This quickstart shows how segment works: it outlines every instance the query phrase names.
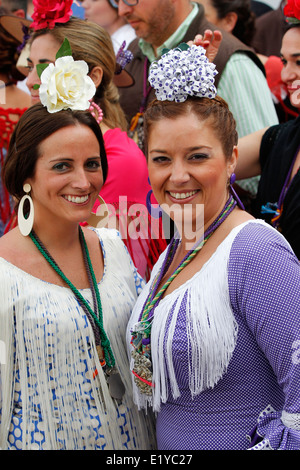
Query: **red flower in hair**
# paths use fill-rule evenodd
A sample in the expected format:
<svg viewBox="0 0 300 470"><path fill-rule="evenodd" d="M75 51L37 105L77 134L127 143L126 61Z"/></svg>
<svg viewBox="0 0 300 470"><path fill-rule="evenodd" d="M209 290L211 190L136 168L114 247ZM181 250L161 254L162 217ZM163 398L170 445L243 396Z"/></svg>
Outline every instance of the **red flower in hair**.
<svg viewBox="0 0 300 470"><path fill-rule="evenodd" d="M34 10L32 17L33 21L31 27L35 30L46 28L53 29L56 23L66 23L69 19L72 14L71 5L72 7L73 0L33 0Z"/></svg>
<svg viewBox="0 0 300 470"><path fill-rule="evenodd" d="M294 18L300 21L300 0L288 0L288 1L284 8L284 15L289 18Z"/></svg>

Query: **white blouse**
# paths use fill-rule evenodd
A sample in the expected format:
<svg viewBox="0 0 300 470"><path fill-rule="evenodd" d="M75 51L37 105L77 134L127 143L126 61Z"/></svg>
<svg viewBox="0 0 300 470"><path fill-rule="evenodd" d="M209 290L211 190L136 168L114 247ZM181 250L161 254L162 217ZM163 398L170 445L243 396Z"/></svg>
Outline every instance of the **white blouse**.
<svg viewBox="0 0 300 470"><path fill-rule="evenodd" d="M147 449L151 444L151 426L142 414L138 412L132 400L132 388L126 348L125 335L128 319L143 282L134 267L126 248L115 230L99 229L97 233L102 247L104 262L104 274L98 285L103 309L103 321L126 391L121 404L112 399L96 351L94 337L90 323L71 290L67 288L45 282L21 270L4 259L0 257L0 343L3 347L0 374L0 448L45 449ZM81 293L92 306L92 295L90 289L81 289ZM17 434L22 436L17 446Z"/></svg>

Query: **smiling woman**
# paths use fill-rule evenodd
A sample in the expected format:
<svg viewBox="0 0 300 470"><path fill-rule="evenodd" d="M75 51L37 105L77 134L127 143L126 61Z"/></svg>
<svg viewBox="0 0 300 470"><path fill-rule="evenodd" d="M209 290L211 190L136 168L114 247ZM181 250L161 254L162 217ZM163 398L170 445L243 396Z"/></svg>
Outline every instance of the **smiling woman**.
<svg viewBox="0 0 300 470"><path fill-rule="evenodd" d="M141 407L154 409L157 417L156 426L158 450L192 450L300 449L299 415L300 409L299 372L291 350L295 348L300 336L299 308L300 302L300 268L297 258L283 236L261 220L256 220L242 209L232 187L238 155L235 122L226 102L216 95L208 66L199 67L199 60L203 62L203 50L193 45L190 49L182 45L174 50L166 52L158 62L150 67L149 81L154 82L157 98L147 108L144 117L149 175L154 195L176 224L178 231L154 267L150 279L137 300L127 330L127 338L132 358L131 367L135 402ZM189 238L186 226L198 227Z"/></svg>
<svg viewBox="0 0 300 470"><path fill-rule="evenodd" d="M200 236L196 232L196 210L201 205L205 206L205 229L222 209L228 197L228 191L226 185L236 165L237 153L236 147L237 141L237 134L235 128L235 122L231 114L226 114L224 110L227 106L220 97L212 104L212 100L204 97L201 101L189 100L184 101L180 107L174 102L156 101L149 105L146 114L145 134L147 142L148 164L151 186L159 203L168 214L172 211L178 229L183 238L192 231L195 237ZM194 207L194 217L187 209ZM203 230L201 223L197 230ZM222 119L222 126L218 125ZM183 226L178 225L181 221Z"/></svg>

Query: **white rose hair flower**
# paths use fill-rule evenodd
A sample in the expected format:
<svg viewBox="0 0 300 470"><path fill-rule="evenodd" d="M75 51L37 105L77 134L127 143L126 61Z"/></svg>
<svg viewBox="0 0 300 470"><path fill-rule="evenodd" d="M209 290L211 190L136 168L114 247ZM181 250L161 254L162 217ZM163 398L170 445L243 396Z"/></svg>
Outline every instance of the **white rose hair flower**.
<svg viewBox="0 0 300 470"><path fill-rule="evenodd" d="M85 110L89 109L90 101L96 93L96 88L92 80L88 75L88 64L84 61L74 61L68 41L65 39L63 45L58 52L55 63L47 64L38 64L37 69L40 76L41 84L39 87L39 92L41 103L47 107L48 112L53 113L57 112L63 109L81 110Z"/></svg>
<svg viewBox="0 0 300 470"><path fill-rule="evenodd" d="M209 62L203 47L194 45L190 47L184 43L176 48L168 51L157 61L152 63L150 67L149 78L149 83L155 90L157 99L161 101L165 100L179 102L183 102L190 96L214 98L217 92L214 82L214 78L217 72L214 64Z"/></svg>

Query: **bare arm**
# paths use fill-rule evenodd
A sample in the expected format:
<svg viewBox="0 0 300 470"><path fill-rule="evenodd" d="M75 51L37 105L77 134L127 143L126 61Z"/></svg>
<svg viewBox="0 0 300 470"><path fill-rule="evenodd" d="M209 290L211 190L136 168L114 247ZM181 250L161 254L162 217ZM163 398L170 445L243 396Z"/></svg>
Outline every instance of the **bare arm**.
<svg viewBox="0 0 300 470"><path fill-rule="evenodd" d="M268 128L264 128L260 130L243 137L239 139L238 144L238 156L239 154L237 165L235 172L238 179L243 179L248 178L259 175L261 172L259 157L262 138L267 129Z"/></svg>

